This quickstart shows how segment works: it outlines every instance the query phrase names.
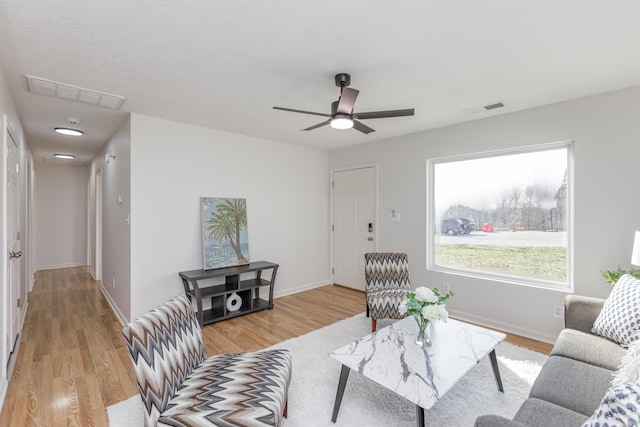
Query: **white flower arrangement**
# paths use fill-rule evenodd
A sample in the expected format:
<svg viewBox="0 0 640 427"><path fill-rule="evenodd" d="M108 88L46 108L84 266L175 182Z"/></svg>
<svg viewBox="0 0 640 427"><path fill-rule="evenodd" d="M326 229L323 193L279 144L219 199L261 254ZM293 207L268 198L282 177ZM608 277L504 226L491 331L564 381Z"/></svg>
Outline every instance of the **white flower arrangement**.
<svg viewBox="0 0 640 427"><path fill-rule="evenodd" d="M453 292L449 292L443 295L439 292L437 288L431 289L423 286L418 288L413 292L408 292L405 294L406 298L399 306L399 310L401 314L407 313L416 317L416 319L420 318L427 321L441 320L446 322L448 318L448 313L445 307L444 301L453 296Z"/></svg>

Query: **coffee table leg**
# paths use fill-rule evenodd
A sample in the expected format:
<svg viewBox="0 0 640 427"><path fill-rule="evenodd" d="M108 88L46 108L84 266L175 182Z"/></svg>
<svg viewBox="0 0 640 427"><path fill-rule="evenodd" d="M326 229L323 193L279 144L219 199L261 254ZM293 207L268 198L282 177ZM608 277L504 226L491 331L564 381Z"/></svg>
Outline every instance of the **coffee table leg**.
<svg viewBox="0 0 640 427"><path fill-rule="evenodd" d="M416 411L417 427L425 427L424 408L418 405L416 405Z"/></svg>
<svg viewBox="0 0 640 427"><path fill-rule="evenodd" d="M337 392L331 422L335 423L341 404L348 377L351 369L344 365L343 364L341 372Z"/></svg>
<svg viewBox="0 0 640 427"><path fill-rule="evenodd" d="M495 351L495 349L489 353L489 355L491 362L494 375L500 392L504 392L503 386L500 375L496 356Z"/></svg>

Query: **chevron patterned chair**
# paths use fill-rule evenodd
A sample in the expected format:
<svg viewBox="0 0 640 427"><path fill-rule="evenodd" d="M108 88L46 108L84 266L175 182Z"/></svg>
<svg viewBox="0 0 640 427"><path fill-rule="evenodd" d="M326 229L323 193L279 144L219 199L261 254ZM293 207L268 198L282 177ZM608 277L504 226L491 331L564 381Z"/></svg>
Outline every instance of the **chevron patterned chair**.
<svg viewBox="0 0 640 427"><path fill-rule="evenodd" d="M407 315L399 313L399 305L405 298L405 293L411 290L410 286L408 266L408 257L406 253L365 253L365 269L366 289L367 315L372 321L372 332L376 332L377 324L377 319L387 318L400 319Z"/></svg>
<svg viewBox="0 0 640 427"><path fill-rule="evenodd" d="M124 326L122 330L131 358L145 411L145 426L280 426L282 416L286 416L288 389L290 383L292 362L290 353L286 350L267 350L253 353L216 355L207 359L202 332L189 300L185 295L180 295Z"/></svg>

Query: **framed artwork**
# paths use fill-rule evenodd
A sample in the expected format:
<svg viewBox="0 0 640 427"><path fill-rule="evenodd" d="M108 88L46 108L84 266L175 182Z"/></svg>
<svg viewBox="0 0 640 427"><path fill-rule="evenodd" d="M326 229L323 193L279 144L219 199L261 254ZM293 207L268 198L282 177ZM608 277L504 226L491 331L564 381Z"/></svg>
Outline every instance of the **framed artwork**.
<svg viewBox="0 0 640 427"><path fill-rule="evenodd" d="M246 199L230 198L201 197L201 218L203 257L203 269L206 270L246 264L250 263L247 224Z"/></svg>

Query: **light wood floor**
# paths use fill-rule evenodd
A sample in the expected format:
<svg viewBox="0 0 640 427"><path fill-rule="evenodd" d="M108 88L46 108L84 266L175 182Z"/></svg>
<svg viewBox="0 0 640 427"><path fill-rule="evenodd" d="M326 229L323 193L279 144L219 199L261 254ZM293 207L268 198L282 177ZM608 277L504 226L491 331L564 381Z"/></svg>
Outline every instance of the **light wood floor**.
<svg viewBox="0 0 640 427"><path fill-rule="evenodd" d="M37 273L33 291L29 294L29 305L16 364L0 416L0 426L108 426L106 407L136 394L137 388L130 360L120 332L121 327L99 289L99 282L92 280L86 267L41 271ZM216 353L254 351L309 332L362 312L364 308L364 293L347 288L331 285L276 299L274 309L255 313L207 326L203 330L209 357ZM551 345L509 334L507 341L545 353L550 351Z"/></svg>

